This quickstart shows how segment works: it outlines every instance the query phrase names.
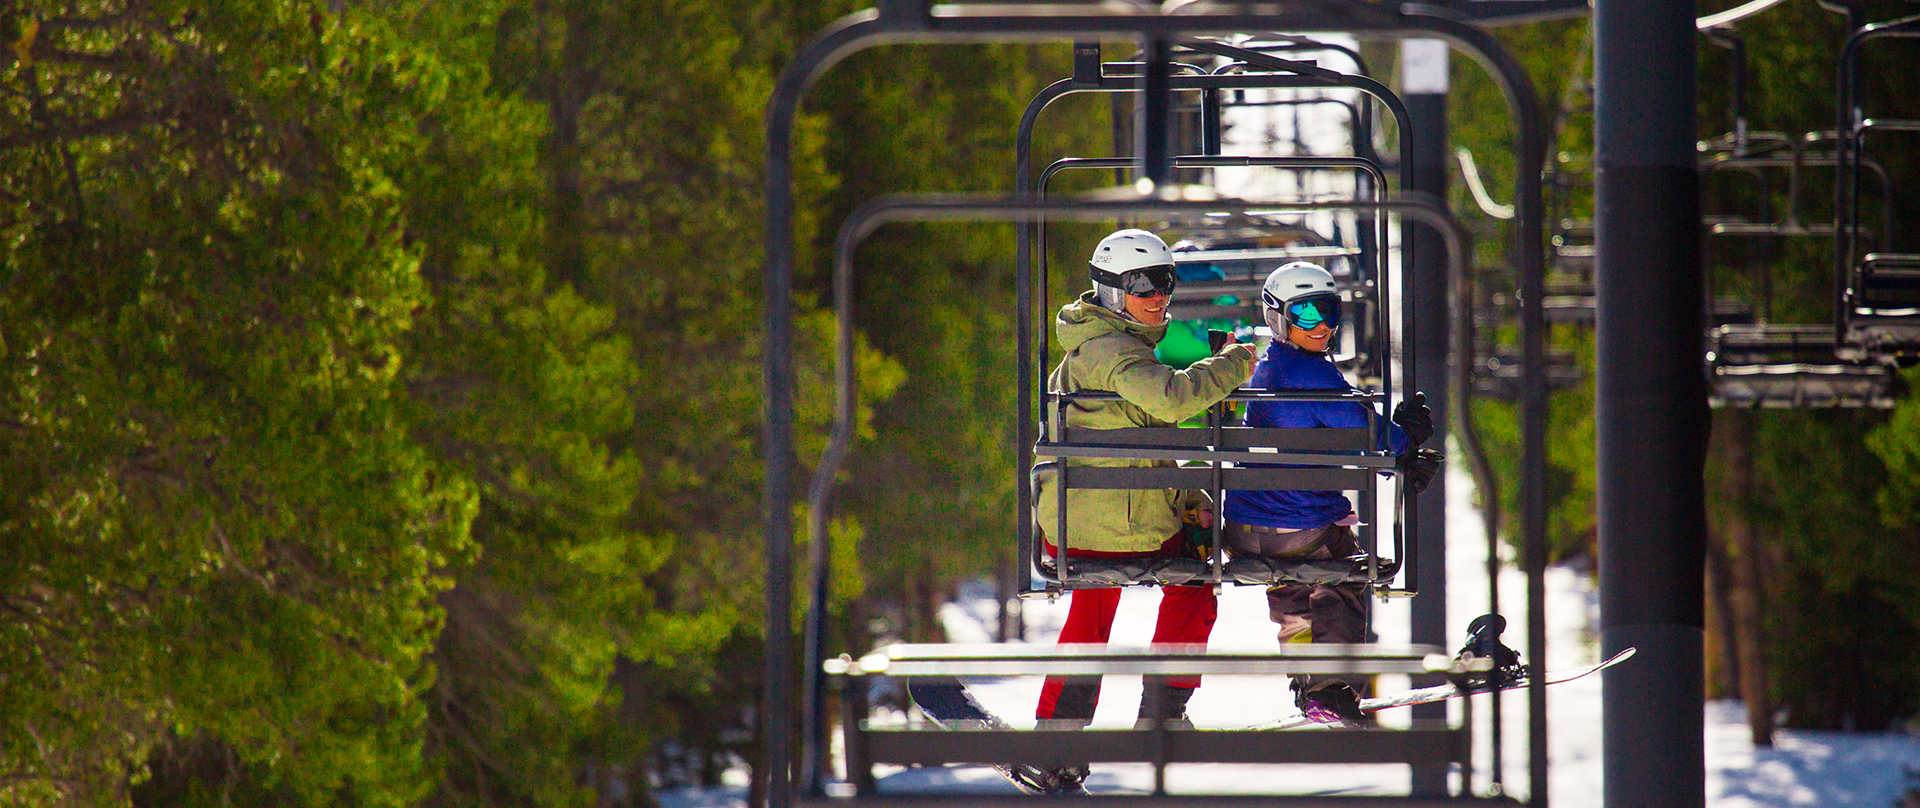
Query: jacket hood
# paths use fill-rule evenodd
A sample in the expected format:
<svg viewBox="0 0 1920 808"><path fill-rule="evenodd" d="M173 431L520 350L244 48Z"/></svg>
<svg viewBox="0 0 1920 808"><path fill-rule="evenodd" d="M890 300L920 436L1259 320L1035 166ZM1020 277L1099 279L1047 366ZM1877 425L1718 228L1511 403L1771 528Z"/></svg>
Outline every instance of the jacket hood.
<svg viewBox="0 0 1920 808"><path fill-rule="evenodd" d="M1064 350L1073 351L1093 338L1112 333L1124 333L1137 337L1151 346L1157 345L1167 332L1168 325L1149 326L1100 306L1094 299L1095 292L1088 290L1081 293L1077 300L1062 307L1056 320L1056 330Z"/></svg>

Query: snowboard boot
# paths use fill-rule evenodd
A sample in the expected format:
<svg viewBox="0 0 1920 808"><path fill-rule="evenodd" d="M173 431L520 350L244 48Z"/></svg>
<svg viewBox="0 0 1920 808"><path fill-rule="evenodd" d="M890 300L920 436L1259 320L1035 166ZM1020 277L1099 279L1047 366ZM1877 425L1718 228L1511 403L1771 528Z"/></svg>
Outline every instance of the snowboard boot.
<svg viewBox="0 0 1920 808"><path fill-rule="evenodd" d="M1158 694L1164 706L1163 714L1166 718L1165 726L1170 729L1192 729L1193 725L1186 715L1187 704L1195 692L1196 688L1176 687L1149 681L1145 686L1134 729L1150 729L1153 725L1153 698Z"/></svg>
<svg viewBox="0 0 1920 808"><path fill-rule="evenodd" d="M1307 718L1320 723L1341 723L1350 725L1371 726L1376 724L1374 717L1360 710L1360 695L1347 681L1336 679L1324 679L1310 682L1296 677L1291 684L1295 694L1295 704Z"/></svg>
<svg viewBox="0 0 1920 808"><path fill-rule="evenodd" d="M1043 789L1050 794L1084 793L1084 782L1090 774L1090 768L1085 763L1054 768L1050 770L1051 780Z"/></svg>

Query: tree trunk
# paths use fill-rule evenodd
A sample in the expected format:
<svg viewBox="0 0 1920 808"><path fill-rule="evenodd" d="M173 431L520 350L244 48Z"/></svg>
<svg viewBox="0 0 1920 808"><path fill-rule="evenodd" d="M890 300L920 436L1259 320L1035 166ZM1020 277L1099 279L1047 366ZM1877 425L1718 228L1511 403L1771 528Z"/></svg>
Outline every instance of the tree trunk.
<svg viewBox="0 0 1920 808"><path fill-rule="evenodd" d="M584 193L582 181L580 115L591 92L587 65L591 32L586 3L569 0L557 0L562 8L563 36L558 62L550 66L546 96L550 129L546 148L551 196L547 226L549 278L572 286L584 293L588 291L585 251ZM542 44L547 43L543 31ZM546 16L541 17L544 28Z"/></svg>
<svg viewBox="0 0 1920 808"><path fill-rule="evenodd" d="M1731 596L1723 525L1711 524L1706 563L1707 583L1705 654L1708 699L1737 697L1739 690L1739 666L1733 638L1735 634L1730 600Z"/></svg>
<svg viewBox="0 0 1920 808"><path fill-rule="evenodd" d="M1727 447L1726 486L1732 505L1726 529L1730 608L1734 630L1732 640L1736 650L1739 693L1747 711L1753 744L1757 747L1772 747L1773 705L1769 694L1763 622L1765 618L1761 550L1757 536L1746 516L1754 501L1751 451L1755 414L1744 409L1725 412L1729 425Z"/></svg>

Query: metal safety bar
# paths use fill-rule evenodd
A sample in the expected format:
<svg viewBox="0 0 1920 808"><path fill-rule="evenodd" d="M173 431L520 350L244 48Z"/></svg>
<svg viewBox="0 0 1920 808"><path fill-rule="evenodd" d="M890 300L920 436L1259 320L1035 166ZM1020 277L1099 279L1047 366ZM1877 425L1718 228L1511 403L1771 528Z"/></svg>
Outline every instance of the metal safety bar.
<svg viewBox="0 0 1920 808"><path fill-rule="evenodd" d="M1159 720L1131 730L1015 729L983 712L978 721L949 721L946 728L875 726L869 721L869 682L875 676L933 682L936 687L963 688L954 677L1039 675L1054 676L1142 675L1146 676L1427 673L1458 670L1455 660L1437 645L1288 645L1262 650L1209 650L1203 645L1153 645L1142 647L1031 647L996 645L894 644L858 658L827 660L820 669L837 682L843 709L843 729L848 778L863 803L880 797L874 765L936 766L957 763L1004 765L1014 762L1045 768L1095 762L1149 763L1154 769L1154 799L1167 797L1165 768L1174 763L1270 763L1468 765L1471 757L1471 726L1421 721L1406 729L1341 729L1295 732L1254 729L1181 729ZM1398 797L1367 801L1397 805Z"/></svg>
<svg viewBox="0 0 1920 808"><path fill-rule="evenodd" d="M1402 517L1407 496L1397 497L1391 533L1396 565L1383 571L1371 525L1362 528L1367 564L1356 569L1342 559L1271 563L1236 563L1229 569L1220 540L1213 541L1203 574L1181 569L1180 559L1140 566L1137 580L1113 574L1134 562L1108 563L1064 558L1070 539L1067 528L1067 489L1195 489L1211 491L1219 514L1228 490L1357 490L1368 503L1381 475L1398 475L1397 458L1380 447L1383 419L1378 409L1390 399L1386 394L1345 391L1241 391L1226 396L1225 402L1344 402L1363 407L1368 416L1365 428L1291 428L1226 426L1211 411L1207 428L1153 427L1098 429L1069 426L1063 412L1072 403L1123 400L1116 394L1099 390L1044 395L1048 428L1032 454L1059 460L1035 465L1035 481L1044 472L1054 481L1056 516L1052 542L1034 541L1026 554L1028 582L1021 589L1022 596L1048 595L1083 586L1111 586L1117 583L1198 584L1361 583L1387 594L1393 591L1387 584L1402 565L1407 569L1409 586L1394 594L1417 594L1418 559L1408 552ZM1183 466L1086 466L1066 462L1069 458L1150 460L1187 463ZM1076 576L1074 566L1101 566L1097 580Z"/></svg>
<svg viewBox="0 0 1920 808"><path fill-rule="evenodd" d="M857 659L827 660L823 670L829 673L883 674L896 677L943 676L1096 675L1107 674L1173 676L1291 674L1413 674L1449 671L1456 662L1441 646L1421 644L1285 644L1269 649L1210 649L1206 644L1153 644L1145 646L1087 645L919 644L889 644Z"/></svg>

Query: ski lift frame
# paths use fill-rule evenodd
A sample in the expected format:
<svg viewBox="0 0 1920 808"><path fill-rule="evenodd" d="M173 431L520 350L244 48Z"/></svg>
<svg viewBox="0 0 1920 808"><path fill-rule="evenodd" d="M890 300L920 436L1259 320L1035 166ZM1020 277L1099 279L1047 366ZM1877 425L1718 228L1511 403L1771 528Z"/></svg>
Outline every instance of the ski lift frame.
<svg viewBox="0 0 1920 808"><path fill-rule="evenodd" d="M1800 219L1804 170L1811 167L1833 167L1836 186L1844 180L1840 146L1832 154L1812 151L1814 146L1830 136L1816 132L1797 137L1783 132L1750 131L1746 117L1747 63L1744 40L1728 21L1700 29L1711 43L1730 51L1731 132L1700 144L1702 189L1716 172L1741 172L1756 182L1761 207L1756 218L1737 213L1707 218L1701 239L1709 313L1706 366L1710 406L1785 408L1888 407L1897 378L1889 361L1841 356L1835 324L1782 324L1773 322L1771 268L1760 263L1753 305L1746 312L1746 323L1719 316L1725 302L1715 292L1719 276L1712 246L1717 239L1834 237L1839 246L1839 212L1834 224L1809 224ZM1889 233L1892 223L1891 182L1883 166L1864 158L1857 163L1881 180L1881 233ZM1770 171L1785 169L1785 213L1776 217L1771 208L1775 184Z"/></svg>
<svg viewBox="0 0 1920 808"><path fill-rule="evenodd" d="M1281 474L1240 468L1229 472L1218 465L1234 453L1224 447L1249 448L1263 437L1276 442L1257 445L1279 449L1304 440L1290 430L1266 430L1224 426L1216 416L1205 430L1136 429L1098 431L1098 441L1159 445L1161 450L1134 448L1118 451L1141 459L1155 451L1182 459L1211 463L1211 469L1141 469L1174 474L1137 474L1133 477L1161 476L1191 478L1186 485L1156 485L1146 487L1207 488L1217 499L1227 487L1332 488L1363 491L1363 504L1372 505L1375 477L1359 468L1393 472L1391 458L1379 458L1373 436L1380 413L1374 408L1388 400L1387 394L1239 393L1228 396L1228 401L1274 400L1351 399L1368 407L1369 423L1366 430L1315 430L1321 439L1308 442L1318 452L1339 451L1341 455L1314 454L1289 458L1263 454L1232 458L1242 462L1290 462L1315 468L1304 476L1298 468ZM1146 579L1077 578L1072 571L1077 566L1121 568L1127 566L1068 560L1041 552L1032 518L1034 489L1023 488L1019 541L1019 595L1051 597L1069 589L1120 584L1206 582L1279 583L1279 571L1259 564L1234 562L1230 571L1217 542L1202 574L1178 562L1158 565ZM1174 158L1173 167L1259 166L1292 169L1337 169L1362 171L1384 185L1384 175L1372 161L1348 157L1312 157L1192 156ZM1112 394L1061 394L1043 393L1042 417L1050 426L1040 445L1064 453L1056 458L1105 456L1115 450L1107 446L1076 445L1058 410L1063 401L1108 397ZM1103 168L1132 166L1129 158L1065 158L1047 166L1038 179L1038 197L1046 199L1051 177L1065 168ZM1376 251L1373 281L1378 287L1373 330L1383 338L1388 333L1384 254ZM1403 562L1410 581L1417 580L1418 560L1406 554L1400 507L1396 511L1392 533L1395 557ZM1037 267L1022 262L1019 272L1037 272L1036 288L1049 288L1041 221L1033 224L1042 247ZM1064 547L1066 489L1073 486L1064 483L1058 489L1059 524L1050 533L1058 538L1056 548ZM1383 584L1377 558L1370 560L1364 582L1370 585ZM1045 301L1036 301L1023 317L1035 319L1051 310ZM1042 465L1062 481L1071 478L1057 460ZM1376 549L1371 522L1363 532L1363 545L1370 553ZM1040 369L1049 365L1045 340L1036 340ZM1376 229L1385 231L1385 208L1374 208ZM1246 485L1241 478L1271 478L1271 486ZM1034 379L1023 373L1022 382L1043 390L1044 377ZM1032 452L1023 452L1021 469L1032 468ZM1029 431L1031 414L1022 410L1022 432ZM1094 478L1121 477L1103 469L1092 473ZM1333 210L1367 211L1368 203L1356 203L1356 207ZM1417 584L1402 589L1407 596L1417 593ZM1382 390L1390 389L1391 376L1383 376ZM1201 445L1216 447L1211 451L1197 451ZM1210 439L1200 444L1201 432ZM1325 440L1336 433L1341 440ZM1291 451L1307 451L1302 444ZM1318 478L1313 484L1300 478ZM1230 475L1236 484L1226 485Z"/></svg>
<svg viewBox="0 0 1920 808"><path fill-rule="evenodd" d="M1332 31L1383 38L1418 36L1445 39L1479 61L1502 89L1513 120L1522 294L1532 303L1521 308L1522 348L1531 369L1544 353L1544 322L1538 307L1543 273L1540 184L1524 167L1540 163L1542 125L1531 80L1513 55L1488 33L1460 20L1424 13L1423 7L1347 6L1300 11L1253 5L1220 14L1166 14L1146 9L1102 7L928 5L922 0L881 0L879 9L850 15L816 35L781 72L767 107L766 246L763 371L766 415L762 449L767 459L766 491L762 506L767 569L763 761L767 808L789 808L794 798L791 776L794 693L791 652L794 449L793 288L794 217L792 139L801 99L819 76L849 53L881 44L919 42L1055 41L1119 36L1158 40L1184 33L1262 30ZM1523 385L1521 495L1529 616L1528 647L1545 648L1544 598L1545 520L1545 377L1534 372ZM1545 684L1537 682L1528 689L1530 715L1530 782L1535 793L1545 796ZM1164 76L1149 76L1148 132L1164 135ZM822 620L810 617L806 667L818 672ZM851 438L844 411L829 448L836 466ZM808 688L803 720L818 726L818 687ZM1144 154L1149 176L1165 177L1165 154ZM817 748L803 750L815 770L803 781L817 786ZM816 570L824 570L823 542L816 539L812 548ZM816 574L813 613L822 611L821 575ZM851 345L850 328L843 328L838 339L843 350ZM802 745L814 747L811 732Z"/></svg>
<svg viewBox="0 0 1920 808"><path fill-rule="evenodd" d="M1372 186L1356 185L1363 193L1385 187L1385 175L1377 161L1360 155L1371 151L1371 103L1358 105L1353 117L1356 157L1220 156L1221 90L1319 88L1354 89L1387 107L1402 132L1408 125L1408 113L1397 95L1375 79L1275 57L1253 49L1196 38L1180 38L1177 46L1233 60L1206 73L1185 62L1171 63L1204 75L1169 76L1169 91L1201 92L1202 145L1207 154L1171 158L1170 168L1249 166L1360 170ZM1034 487L1030 484L1018 486L1017 592L1021 597L1054 596L1066 589L1114 584L1167 583L1170 575L1184 582L1193 572L1177 561L1163 564L1138 581L1107 569L1104 580L1074 580L1073 565L1055 557L1050 573L1036 538ZM1078 43L1073 77L1055 82L1035 95L1022 117L1016 143L1016 189L1025 194L1031 184L1032 136L1040 114L1055 101L1077 92L1134 93L1143 91L1136 74L1123 69L1141 67L1141 62L1099 63L1097 48ZM1049 360L1045 339L1034 340L1035 326L1042 326L1052 308L1023 299L1015 305L1022 314L1017 338L1021 367L1021 435L1036 435L1031 389L1044 389ZM1385 273L1385 217L1375 214L1371 234L1372 262L1358 262L1372 272L1358 280L1373 286L1376 341L1388 333ZM1036 221L1018 230L1017 261L1023 287L1038 255L1038 289L1049 289L1043 221ZM1044 168L1036 183L1043 198L1053 175L1064 168L1111 167L1118 171L1136 164L1132 158L1065 158ZM1404 552L1406 522L1417 524L1417 512L1408 519L1397 506L1393 534L1396 553L1412 581L1419 565ZM1017 474L1024 476L1035 470L1033 445L1022 439L1016 459ZM1227 572L1217 545L1203 580L1218 586ZM1274 570L1256 571L1236 562L1240 573L1231 579L1245 583L1280 573ZM1360 491L1363 509L1372 512L1375 487L1369 474L1364 484L1352 486ZM1391 373L1384 350L1375 369L1383 390L1391 390ZM1365 580L1371 585L1381 582L1378 558L1370 559ZM1364 546L1371 554L1377 546L1371 521L1362 529ZM1221 474L1213 474L1211 489L1217 499L1223 492ZM1235 73L1253 67L1285 71L1278 73ZM1324 476L1343 476L1337 465L1325 468ZM1412 329L1411 309L1405 310L1403 330ZM1345 50L1292 42L1302 49ZM1365 455L1372 445L1351 447ZM1046 464L1058 474L1059 461ZM1402 590L1411 596L1417 584Z"/></svg>
<svg viewBox="0 0 1920 808"><path fill-rule="evenodd" d="M1920 357L1920 254L1861 253L1859 177L1867 134L1874 131L1920 132L1920 121L1870 118L1860 107L1857 73L1863 48L1870 41L1894 38L1920 38L1920 15L1857 27L1847 38L1838 61L1838 117L1836 151L1839 164L1835 186L1835 340L1844 358L1862 359L1882 355L1909 363ZM1864 306L1873 292L1865 287L1876 282L1877 267L1897 267L1914 276L1911 289L1901 289L1913 305L1883 316L1868 313L1881 310ZM1884 225L1885 248L1892 246L1891 220ZM1892 334L1887 323L1873 324L1869 320L1891 320ZM1891 187L1883 196L1891 196Z"/></svg>

